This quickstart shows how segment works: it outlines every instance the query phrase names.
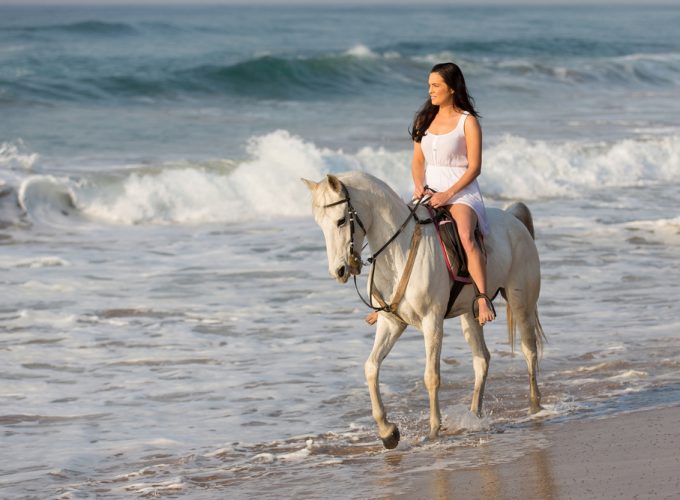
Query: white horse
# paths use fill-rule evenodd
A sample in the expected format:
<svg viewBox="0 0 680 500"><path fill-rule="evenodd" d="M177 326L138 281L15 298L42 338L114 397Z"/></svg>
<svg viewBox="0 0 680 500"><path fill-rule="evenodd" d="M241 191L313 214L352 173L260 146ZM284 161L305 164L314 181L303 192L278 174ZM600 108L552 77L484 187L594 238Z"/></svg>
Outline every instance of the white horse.
<svg viewBox="0 0 680 500"><path fill-rule="evenodd" d="M483 328L471 313L475 293L472 286L465 286L451 308L446 311L452 284L434 227L430 225L421 225L422 237L413 261L412 273L395 313L379 312L373 349L365 364L365 374L371 398L372 410L384 446L389 449L396 447L400 436L397 426L387 420L379 389L379 367L408 324L423 331L426 353L424 380L429 396L430 410L430 439L437 438L441 423L438 393L440 385L440 360L444 318L460 316L465 338L472 350L475 380L471 411L480 417L490 357L483 335ZM319 183L303 179L312 194L313 216L324 233L330 274L341 284L361 272L360 252L365 238L373 252L382 247L409 217L409 208L391 188L374 176L361 172L350 172L335 176L329 175ZM516 204L506 211L492 208L486 209L491 232L484 240L487 253L487 289L492 292L500 290L507 302L508 331L511 344L514 344L515 329L519 327L522 349L528 366L530 387L530 412L540 411L540 395L537 383L538 357L544 337L538 318L537 308L540 286L540 263L533 237L533 224L529 210L524 204ZM387 299L393 297L407 262L412 235L417 224L412 217L405 228L376 259L374 266L374 288ZM417 212L422 219L428 219L427 211L422 206Z"/></svg>

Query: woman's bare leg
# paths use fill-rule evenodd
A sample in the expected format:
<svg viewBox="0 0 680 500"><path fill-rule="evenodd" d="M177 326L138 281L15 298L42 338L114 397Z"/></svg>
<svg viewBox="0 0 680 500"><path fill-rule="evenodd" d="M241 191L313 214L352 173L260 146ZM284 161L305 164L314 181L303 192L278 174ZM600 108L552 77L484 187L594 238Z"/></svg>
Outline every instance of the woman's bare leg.
<svg viewBox="0 0 680 500"><path fill-rule="evenodd" d="M471 207L461 204L451 205L449 209L456 223L461 241L467 256L468 266L468 270L480 293L487 294L486 283L486 266L485 257L475 240L474 235L474 231L477 224L477 216L475 211ZM482 326L487 322L495 319L495 315L492 310L490 304L487 300L481 298L478 300L479 322Z"/></svg>

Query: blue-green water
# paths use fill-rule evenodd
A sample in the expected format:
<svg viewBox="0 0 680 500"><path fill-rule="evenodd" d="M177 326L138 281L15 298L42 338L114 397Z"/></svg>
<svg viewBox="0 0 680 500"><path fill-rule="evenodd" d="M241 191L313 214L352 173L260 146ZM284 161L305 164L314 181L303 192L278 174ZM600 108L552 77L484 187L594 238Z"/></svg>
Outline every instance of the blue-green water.
<svg viewBox="0 0 680 500"><path fill-rule="evenodd" d="M362 367L373 340L355 293L328 278L323 238L311 219L308 193L298 178L320 179L327 173L361 168L384 179L405 197L411 192L409 123L426 96L429 67L450 59L460 64L483 119L484 157L480 184L489 206L521 198L533 210L544 279L539 307L548 339L540 377L546 410L535 419L549 423L675 403L680 380L679 289L680 210L677 201L680 166L680 9L675 7L184 7L0 7L0 343L1 497L168 495L210 498L239 497L383 498L399 492L399 481L414 471L479 466L484 442L494 445L483 461L500 462L547 444L538 431L526 423L526 368L507 346L503 313L485 332L492 356L484 420L466 414L473 382L470 354L455 320L447 322L441 396L448 429L438 443L422 444L428 423L421 335L409 330L382 367L381 378L388 413L399 424L404 439L397 450L385 453L376 438Z"/></svg>
<svg viewBox="0 0 680 500"><path fill-rule="evenodd" d="M356 149L366 146L402 147L408 122L418 101L426 99L425 75L434 62L453 59L462 66L490 133L509 133L532 138L567 139L589 137L620 138L643 126L677 126L678 120L669 111L680 86L680 42L675 34L680 20L677 8L441 7L425 8L310 8L306 7L200 8L2 8L0 19L0 104L3 116L0 131L2 142L21 138L45 158L60 164L74 162L74 154L113 162L142 158L244 158L244 145L250 137L283 128L319 145Z"/></svg>

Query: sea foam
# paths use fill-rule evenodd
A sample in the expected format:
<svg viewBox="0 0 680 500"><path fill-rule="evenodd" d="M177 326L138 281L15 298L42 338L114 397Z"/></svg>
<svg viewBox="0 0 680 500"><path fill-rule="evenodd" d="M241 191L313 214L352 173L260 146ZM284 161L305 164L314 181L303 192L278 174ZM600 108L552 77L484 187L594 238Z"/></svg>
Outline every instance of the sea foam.
<svg viewBox="0 0 680 500"><path fill-rule="evenodd" d="M410 168L411 153L407 150L391 151L382 148L364 147L353 153L320 147L284 130L278 130L264 135L253 137L247 143L245 160L237 161L226 159L211 163L187 162L149 167L127 167L113 176L104 177L91 174L82 180L34 174L23 179L18 191L19 204L33 219L50 220L50 214L68 215L74 211L100 222L115 224L194 224L305 216L310 213L310 196L300 178L320 181L326 174L355 170L366 171L384 180L405 199L409 197L412 187ZM680 162L680 136L671 135L657 138L627 139L612 143L531 141L517 136L507 136L485 148L483 171L479 181L486 198L501 200L577 197L588 191L601 188L635 186L676 179Z"/></svg>
<svg viewBox="0 0 680 500"><path fill-rule="evenodd" d="M19 168L27 170L30 170L39 158L39 154L28 151L26 146L23 140L19 139L12 142L4 142L0 144L0 169L10 169Z"/></svg>

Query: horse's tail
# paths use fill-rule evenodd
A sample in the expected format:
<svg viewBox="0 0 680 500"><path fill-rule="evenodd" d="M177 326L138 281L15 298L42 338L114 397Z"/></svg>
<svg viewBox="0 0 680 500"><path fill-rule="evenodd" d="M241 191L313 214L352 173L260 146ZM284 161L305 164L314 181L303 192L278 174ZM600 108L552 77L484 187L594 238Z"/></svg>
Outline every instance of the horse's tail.
<svg viewBox="0 0 680 500"><path fill-rule="evenodd" d="M532 238L535 239L535 234L532 215L527 205L521 202L516 202L505 210L514 216L522 222L529 232ZM542 353L544 343L547 339L539 318L537 306L534 311L534 330L537 348L539 355ZM504 295L507 305L507 318L508 338L514 354L514 349L517 325L512 313L511 306Z"/></svg>
<svg viewBox="0 0 680 500"><path fill-rule="evenodd" d="M542 354L544 344L547 340L547 338L540 322L537 306L534 311L534 330L538 355ZM511 307L508 302L506 308L508 335L509 342L514 353L515 340L517 328L517 324L514 319Z"/></svg>
<svg viewBox="0 0 680 500"><path fill-rule="evenodd" d="M522 222L528 230L531 235L532 239L535 239L535 235L532 215L527 205L521 202L516 202L507 208L506 211L514 216Z"/></svg>

